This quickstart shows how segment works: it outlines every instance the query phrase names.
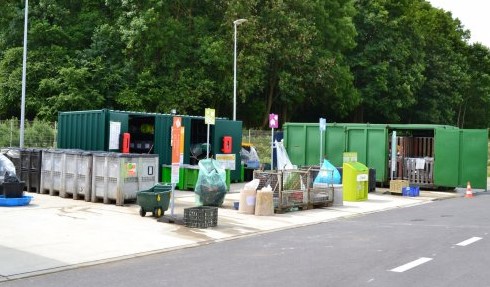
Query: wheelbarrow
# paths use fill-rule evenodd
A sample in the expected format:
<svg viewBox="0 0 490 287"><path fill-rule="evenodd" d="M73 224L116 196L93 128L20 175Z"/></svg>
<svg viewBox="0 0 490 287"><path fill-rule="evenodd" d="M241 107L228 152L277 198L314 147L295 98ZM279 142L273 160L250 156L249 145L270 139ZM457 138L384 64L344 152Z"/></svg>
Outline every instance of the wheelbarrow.
<svg viewBox="0 0 490 287"><path fill-rule="evenodd" d="M158 184L148 190L140 191L137 192L137 202L140 207L139 213L142 217L146 216L146 212L152 212L153 216L158 218L165 214L163 213L168 210L171 192L171 186L169 185Z"/></svg>

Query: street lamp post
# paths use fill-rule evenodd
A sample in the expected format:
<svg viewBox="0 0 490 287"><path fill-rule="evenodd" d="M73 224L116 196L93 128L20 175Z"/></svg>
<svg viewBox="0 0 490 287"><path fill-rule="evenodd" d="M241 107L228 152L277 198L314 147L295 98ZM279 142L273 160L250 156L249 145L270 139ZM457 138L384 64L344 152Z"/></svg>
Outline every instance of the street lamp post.
<svg viewBox="0 0 490 287"><path fill-rule="evenodd" d="M20 135L19 144L20 148L24 148L24 132L25 110L25 104L26 82L26 73L27 51L27 40L28 18L28 0L25 0L25 8L24 31L24 35L23 58L22 81L21 109L20 130Z"/></svg>
<svg viewBox="0 0 490 287"><path fill-rule="evenodd" d="M236 96L237 90L236 92L237 86L236 76L237 74L237 26L247 21L247 19L238 19L233 22L234 26L234 81L233 100L233 121L237 120L236 119Z"/></svg>

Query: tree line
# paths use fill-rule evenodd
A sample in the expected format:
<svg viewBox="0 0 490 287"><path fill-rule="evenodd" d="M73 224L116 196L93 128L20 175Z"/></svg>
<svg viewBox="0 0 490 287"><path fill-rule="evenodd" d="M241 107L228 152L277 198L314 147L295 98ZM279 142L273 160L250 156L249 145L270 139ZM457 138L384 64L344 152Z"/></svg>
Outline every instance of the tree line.
<svg viewBox="0 0 490 287"><path fill-rule="evenodd" d="M234 20L244 18L246 22L237 27L237 119L243 120L245 127L266 127L269 113L279 114L280 121L317 122L320 116L331 122L416 123L448 124L468 128L486 128L490 126L490 49L482 44L469 42L470 32L448 12L433 7L426 0L104 0L30 0L29 6L28 53L26 97L26 118L55 121L59 111L106 109L168 113L175 108L179 114L204 115L204 108L215 108L217 116L231 118L233 107ZM24 0L2 0L0 12L0 120L20 115L23 41Z"/></svg>

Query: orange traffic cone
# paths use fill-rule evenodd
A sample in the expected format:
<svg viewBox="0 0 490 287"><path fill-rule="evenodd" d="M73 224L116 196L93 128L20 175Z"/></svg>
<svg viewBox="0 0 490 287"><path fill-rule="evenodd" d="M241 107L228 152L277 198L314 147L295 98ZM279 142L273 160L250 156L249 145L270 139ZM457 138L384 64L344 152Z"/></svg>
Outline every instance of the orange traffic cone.
<svg viewBox="0 0 490 287"><path fill-rule="evenodd" d="M467 184L467 188L466 191L465 198L473 198L473 195L470 182L468 180Z"/></svg>

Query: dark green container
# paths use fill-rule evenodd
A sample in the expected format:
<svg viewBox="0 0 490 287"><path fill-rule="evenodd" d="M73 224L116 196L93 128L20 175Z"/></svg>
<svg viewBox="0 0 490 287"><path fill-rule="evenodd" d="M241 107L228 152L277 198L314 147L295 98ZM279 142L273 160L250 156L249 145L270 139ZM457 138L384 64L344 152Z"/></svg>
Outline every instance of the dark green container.
<svg viewBox="0 0 490 287"><path fill-rule="evenodd" d="M137 202L140 207L140 214L143 218L146 214L146 212L152 212L154 217L160 217L168 210L170 198L171 190L171 184L158 184L150 188L152 189L137 192Z"/></svg>
<svg viewBox="0 0 490 287"><path fill-rule="evenodd" d="M89 151L113 151L116 149L109 149L110 130L111 122L120 123L120 133L128 132L128 124L129 114L125 112L107 110L107 109L101 110L82 111L70 112L60 112L58 116L57 148L74 149L81 149Z"/></svg>
<svg viewBox="0 0 490 287"><path fill-rule="evenodd" d="M160 164L170 165L172 152L171 139L171 131L174 115L151 113L117 111L104 109L102 110L60 112L58 116L58 131L57 144L58 148L71 149L80 149L90 151L111 151L120 152L121 148L120 138L123 133L130 133L130 153L158 154ZM210 125L210 133L209 142L211 146L211 156L221 153L223 136L231 136L233 140L232 152L235 156L235 169L230 171L231 181L236 182L241 180L240 169L241 158L239 153L241 148L242 134L242 122L225 119L217 118L214 125ZM207 126L204 122L204 116L179 116L182 120L182 125L184 129L184 141L183 164L198 165L196 161L191 157L190 148L192 144L207 143Z"/></svg>

